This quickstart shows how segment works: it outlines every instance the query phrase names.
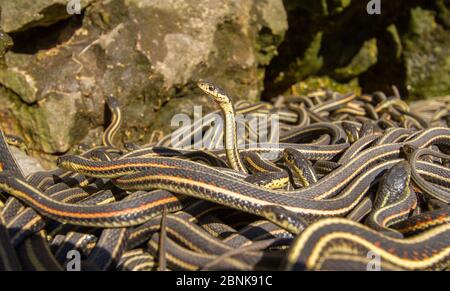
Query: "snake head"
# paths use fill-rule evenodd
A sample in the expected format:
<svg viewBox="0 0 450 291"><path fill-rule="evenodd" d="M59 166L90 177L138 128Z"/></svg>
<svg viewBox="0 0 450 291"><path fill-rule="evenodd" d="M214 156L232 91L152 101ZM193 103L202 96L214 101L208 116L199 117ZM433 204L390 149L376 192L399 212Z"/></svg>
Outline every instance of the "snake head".
<svg viewBox="0 0 450 291"><path fill-rule="evenodd" d="M401 161L388 170L382 179L375 198L374 204L374 208L379 209L400 201L409 190L409 186L411 174L411 167L408 161Z"/></svg>
<svg viewBox="0 0 450 291"><path fill-rule="evenodd" d="M124 143L124 145L125 149L131 152L132 151L134 151L140 149L140 146L134 143Z"/></svg>
<svg viewBox="0 0 450 291"><path fill-rule="evenodd" d="M395 189L402 189L409 186L408 185L410 180L411 174L411 167L408 161L402 161L392 167L386 174L384 181L390 188Z"/></svg>
<svg viewBox="0 0 450 291"><path fill-rule="evenodd" d="M311 165L309 161L307 159L301 152L291 148L287 148L283 151L282 158L287 165L288 163L288 166L293 166L298 168L302 170L302 171L306 171Z"/></svg>
<svg viewBox="0 0 450 291"><path fill-rule="evenodd" d="M297 234L304 230L308 224L304 219L295 213L280 206L276 205L266 205L261 208L261 215L268 220L287 230L292 233Z"/></svg>
<svg viewBox="0 0 450 291"><path fill-rule="evenodd" d="M293 150L289 148L287 148L283 151L282 156L283 161L290 165L294 164L296 156L294 154Z"/></svg>
<svg viewBox="0 0 450 291"><path fill-rule="evenodd" d="M106 97L105 101L108 106L112 109L114 108L118 108L119 106L119 102L115 97L111 95L111 96Z"/></svg>
<svg viewBox="0 0 450 291"><path fill-rule="evenodd" d="M282 158L293 175L295 173L300 180L304 187L309 186L310 182L308 178L311 174L312 166L308 159L300 152L294 149L286 148L283 152Z"/></svg>
<svg viewBox="0 0 450 291"><path fill-rule="evenodd" d="M361 127L360 132L365 135L372 135L374 133L375 129L373 122L370 120L366 120L362 123Z"/></svg>
<svg viewBox="0 0 450 291"><path fill-rule="evenodd" d="M353 124L349 122L344 121L343 123L342 121L342 127L347 135L350 142L351 143L353 143L357 141L359 137L359 133L357 127Z"/></svg>
<svg viewBox="0 0 450 291"><path fill-rule="evenodd" d="M213 97L214 100L220 104L232 103L231 102L231 100L227 93L222 89L210 82L205 80L199 80L197 84L198 87L207 94Z"/></svg>
<svg viewBox="0 0 450 291"><path fill-rule="evenodd" d="M401 150L408 160L410 159L413 154L417 149L417 148L409 144L405 144L402 148Z"/></svg>
<svg viewBox="0 0 450 291"><path fill-rule="evenodd" d="M56 160L57 167L67 170L72 171L76 170L73 164L73 160L76 159L76 156L70 155L65 155L67 156L58 157L57 162Z"/></svg>

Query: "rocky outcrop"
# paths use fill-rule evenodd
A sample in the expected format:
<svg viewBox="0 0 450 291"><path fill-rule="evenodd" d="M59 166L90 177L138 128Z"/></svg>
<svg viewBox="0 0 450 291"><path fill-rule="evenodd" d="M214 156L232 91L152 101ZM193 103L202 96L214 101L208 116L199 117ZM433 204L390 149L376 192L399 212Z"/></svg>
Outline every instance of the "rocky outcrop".
<svg viewBox="0 0 450 291"><path fill-rule="evenodd" d="M450 26L444 21L440 23L439 18L436 12L418 7L412 10L408 33L404 35L403 39L404 47L404 59L406 70L406 76L405 85L410 95L416 99L440 96L450 94ZM445 15L450 16L448 13L449 10L445 10ZM445 18L447 22L450 18ZM444 29L447 25L447 30Z"/></svg>
<svg viewBox="0 0 450 291"><path fill-rule="evenodd" d="M0 0L0 6L3 10L1 25L6 32L22 31L33 27L42 26L48 26L56 23L61 20L66 19L71 17L70 12L67 8L69 3L78 4L78 6L72 5L68 6L81 9L83 9L95 0L27 0L10 1L12 0ZM73 13L77 13L76 9L74 9Z"/></svg>
<svg viewBox="0 0 450 291"><path fill-rule="evenodd" d="M205 0L200 4L195 0L142 0L82 1L82 14L68 15L62 0L32 1L4 1L1 25L13 38L15 45L6 55L7 68L0 70L0 101L5 105L0 108L1 125L8 132L22 136L34 151L42 156L67 152L78 143L96 144L104 122L104 96L113 95L118 98L124 112L125 122L120 135L122 141L144 143L154 129L169 131L171 115L180 112L192 112L192 104L214 106L194 85L199 78L207 78L228 89L235 99L257 100L262 90L265 68L276 54L287 27L286 15L281 0L248 1L228 0ZM18 11L24 11L23 16L18 19Z"/></svg>
<svg viewBox="0 0 450 291"><path fill-rule="evenodd" d="M36 158L31 157L24 152L14 147L11 147L11 152L13 155L17 163L25 176L29 175L29 174L44 170L44 169L39 161L40 160L34 159Z"/></svg>
<svg viewBox="0 0 450 291"><path fill-rule="evenodd" d="M0 24L6 33L0 33L0 125L6 132L23 137L32 154L51 161L56 155L76 149L80 145L91 147L99 143L105 121L104 97L108 95L117 96L123 111L124 123L118 138L119 142L146 143L155 130L170 131L170 119L177 113L193 114L193 105L203 105L204 112L216 106L195 87L196 80L206 78L227 89L236 100L245 99L252 101L269 98L285 92L300 94L323 87L339 91L371 92L380 90L390 93L394 84L405 98L416 99L450 94L450 0L412 0L382 1L381 15L368 15L368 1L342 0L42 0L0 1L3 10ZM79 11L68 10L67 3L78 4Z"/></svg>
<svg viewBox="0 0 450 291"><path fill-rule="evenodd" d="M367 8L368 1L334 0L310 1L284 0L288 15L289 29L284 43L279 47L279 54L270 65L265 80L265 96L269 97L290 90L292 85L300 82L296 87L304 87L313 90L319 84L329 84L330 80L341 84L344 89L354 89L354 83L364 92L371 92L381 90L388 93L392 92L392 85L396 85L405 98L415 99L446 95L450 95L450 53L449 49L450 27L450 0L427 1L415 0L381 1L381 14L369 15ZM345 86L350 82L351 86Z"/></svg>

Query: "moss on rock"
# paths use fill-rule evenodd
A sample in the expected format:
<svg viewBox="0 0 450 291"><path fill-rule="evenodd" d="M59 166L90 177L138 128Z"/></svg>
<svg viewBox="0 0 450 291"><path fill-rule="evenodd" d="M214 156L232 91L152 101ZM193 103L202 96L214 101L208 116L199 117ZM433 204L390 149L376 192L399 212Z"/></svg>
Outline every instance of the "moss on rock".
<svg viewBox="0 0 450 291"><path fill-rule="evenodd" d="M11 32L18 44L5 56L8 68L0 69L0 83L4 89L0 94L0 102L11 102L13 106L0 109L0 113L15 119L17 132L33 145L36 151L44 155L64 153L78 144L92 144L96 136L92 132L104 125L104 96L113 95L121 102L124 119L124 124L117 140L124 142L145 142L155 128L167 131L170 127L170 118L180 110L179 105L192 106L191 100L198 100L200 105L210 105L211 101L196 88L195 83L199 78L208 78L228 90L235 100L244 99L256 101L262 91L265 68L274 56L287 28L286 14L281 0L247 1L238 2L230 0L207 0L198 6L198 1L172 0L147 1L143 0L82 1L83 14L70 16L65 10L67 1L55 0L17 2L2 0L4 17L1 21L7 32ZM15 21L13 17L22 14L22 18Z"/></svg>
<svg viewBox="0 0 450 291"><path fill-rule="evenodd" d="M410 28L409 33L405 35L403 39L404 45L404 59L406 70L406 84L410 97L414 99L441 96L450 94L450 32L445 30L442 26L437 23L435 17L435 12L418 7L412 10L411 13Z"/></svg>
<svg viewBox="0 0 450 291"><path fill-rule="evenodd" d="M338 92L344 94L351 92L353 92L357 94L361 94L361 89L356 78L347 83L342 83L335 80L327 76L319 76L317 77L309 77L303 81L293 85L287 93L297 95L306 95L311 92L319 90L330 90Z"/></svg>
<svg viewBox="0 0 450 291"><path fill-rule="evenodd" d="M349 79L354 78L370 69L373 65L377 63L378 57L377 40L374 38L365 42L362 47L358 53L351 61L346 67L340 68L335 69L335 74L336 78L341 79Z"/></svg>

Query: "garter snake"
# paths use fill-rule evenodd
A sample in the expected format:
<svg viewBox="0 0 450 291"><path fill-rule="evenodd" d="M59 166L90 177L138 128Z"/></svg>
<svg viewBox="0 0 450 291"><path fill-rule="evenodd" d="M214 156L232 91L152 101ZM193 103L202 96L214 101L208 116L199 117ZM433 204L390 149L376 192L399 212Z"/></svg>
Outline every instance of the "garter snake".
<svg viewBox="0 0 450 291"><path fill-rule="evenodd" d="M145 170L152 170L153 176L159 171L190 171L195 170L193 177L199 177L199 173L211 174L214 176L224 176L217 169L193 162L172 158L141 158L127 159L103 162L93 161L81 157L73 156L65 156L58 159L58 165L66 169L94 177L105 178L118 178L128 174L138 173ZM362 152L348 163L340 167L330 174L329 179L319 181L310 187L289 192L281 191L270 191L266 190L269 196L280 195L280 193L290 196L294 195L317 200L326 199L332 197L340 190L344 187L354 178L382 159L394 158L399 156L403 144L387 144L371 148ZM432 128L423 132L407 143L419 147L424 147L434 143L442 144L446 144L450 143L450 130L445 128ZM244 187L250 189L247 191L253 195L257 192L262 191L260 188L247 183ZM186 187L192 186L194 181L192 177L186 176ZM231 182L225 181L225 186L231 183L243 183L240 181L231 180ZM126 182L122 178L119 182ZM171 180L176 177L170 177ZM145 180L142 176L140 179Z"/></svg>
<svg viewBox="0 0 450 291"><path fill-rule="evenodd" d="M102 142L105 147L108 147L115 148L114 141L113 141L119 129L122 122L122 114L120 108L119 103L117 99L111 96L108 96L105 101L111 113L111 121L109 125L104 132L102 138Z"/></svg>
<svg viewBox="0 0 450 291"><path fill-rule="evenodd" d="M218 257L217 255L205 254L194 252L178 244L171 239L167 239L167 251L166 255L168 267L174 270L187 270L194 271L198 270L211 261ZM219 270L250 270L254 268L251 265L240 262L238 259L230 258L222 262ZM148 243L148 250L153 257L158 257L159 234L155 233Z"/></svg>
<svg viewBox="0 0 450 291"><path fill-rule="evenodd" d="M407 154L409 160L411 164L412 172L412 176L415 183L424 191L429 195L446 203L450 203L450 193L435 186L429 183L422 178L418 173L416 169L416 162L420 156L425 155L430 155L449 160L450 156L431 150L426 148L418 149L413 146L409 145L405 145L404 149Z"/></svg>
<svg viewBox="0 0 450 291"><path fill-rule="evenodd" d="M25 152L29 151L28 150L28 148L23 140L19 137L11 135L6 135L4 136L8 145L11 145L16 147Z"/></svg>
<svg viewBox="0 0 450 291"><path fill-rule="evenodd" d="M289 239L293 239L293 235L283 227L279 227L278 223L273 223L267 220L258 220L247 225L236 233L230 235L222 241L234 247L240 247L250 245L254 241L273 238ZM270 215L276 214L276 215L280 212L272 212L272 210L268 208L271 214Z"/></svg>
<svg viewBox="0 0 450 291"><path fill-rule="evenodd" d="M209 128L212 122L215 121L220 110L214 111L206 115L201 119L194 122L192 125L184 126L178 129L171 134L161 139L155 146L160 146L181 148L185 149L186 147L191 148L192 146L191 142L193 138L205 130L205 128ZM245 106L236 110L237 114L248 114L262 110L268 108L268 109L272 108L272 104L260 102L252 105Z"/></svg>
<svg viewBox="0 0 450 291"><path fill-rule="evenodd" d="M0 229L0 269L63 270L68 262L66 255L70 249L82 253L82 270L273 270L281 266L286 269L329 270L364 270L370 265L373 254L380 254L382 270L449 269L449 252L448 205L444 201L450 186L449 154L450 150L450 129L428 126L445 124L449 106L445 101L434 110L420 108L412 112L399 96L387 97L381 93L360 96L339 94L322 90L307 96L278 98L273 103L238 101L234 108L229 96L213 84L201 81L197 85L219 105L220 109L165 136L156 136L162 131L154 130L148 145L130 147L131 152L125 153L113 142L123 117L114 99L105 100L112 117L102 137L102 145L77 155L62 156L57 160L61 169L34 173L24 178L2 135L0 139ZM261 120L269 122L269 126L261 129L253 126ZM261 133L268 138L254 143L252 137ZM246 113L245 121L240 119L239 113ZM440 119L429 122L432 117Z"/></svg>
<svg viewBox="0 0 450 291"><path fill-rule="evenodd" d="M118 269L125 271L151 271L156 269L157 263L155 260L155 258L146 251L141 248L139 249L131 250L124 253L118 263Z"/></svg>
<svg viewBox="0 0 450 291"><path fill-rule="evenodd" d="M374 134L366 136L365 136L355 141L346 151L339 159L338 162L340 164L344 164L351 160L353 158L359 153L364 150L368 147L376 142L381 136L381 134Z"/></svg>
<svg viewBox="0 0 450 291"><path fill-rule="evenodd" d="M293 243L284 266L284 270L320 270L326 263L327 259L331 258L333 254L352 255L363 262L360 266L365 271L372 257L367 254L375 254L381 257L381 270L415 270L444 269L450 265L450 247L448 243L450 239L450 224L442 225L413 237L402 239L391 238L355 222L339 218L327 218L319 221L311 225L297 237ZM344 256L339 259L338 269L343 270L352 266L353 259Z"/></svg>
<svg viewBox="0 0 450 291"><path fill-rule="evenodd" d="M5 171L9 171L15 175L16 175L20 177L24 177L24 175L22 169L21 169L12 153L11 153L4 134L2 130L0 128L0 172Z"/></svg>
<svg viewBox="0 0 450 291"><path fill-rule="evenodd" d="M27 271L63 271L63 267L61 265L56 259L50 249L47 243L46 238L46 234L44 230L41 230L40 232L32 235L25 240L18 248L18 253L20 260L23 265L23 269Z"/></svg>
<svg viewBox="0 0 450 291"><path fill-rule="evenodd" d="M302 127L299 129L295 128L289 132L285 134L280 137L280 142L289 143L307 143L314 137L324 134L328 134L332 137L331 144L345 143L346 138L345 133L340 127L331 123L316 123L311 125Z"/></svg>
<svg viewBox="0 0 450 291"><path fill-rule="evenodd" d="M283 169L277 166L273 163L265 160L258 154L253 152L242 153L243 162L253 175L246 177L244 180L253 184L261 186L266 188L273 189L278 189L285 188L289 183L289 174Z"/></svg>
<svg viewBox="0 0 450 291"><path fill-rule="evenodd" d="M98 241L93 249L90 253L86 261L86 265L95 270L105 271L110 270L114 263L116 261L120 258L125 250L126 244L127 244L128 232L127 228L115 228L111 229L104 229Z"/></svg>
<svg viewBox="0 0 450 291"><path fill-rule="evenodd" d="M330 111L334 110L338 108L343 104L347 103L353 100L357 97L356 94L352 93L334 100L331 100L323 103L319 105L313 106L311 109L312 112L317 113L324 111Z"/></svg>
<svg viewBox="0 0 450 291"><path fill-rule="evenodd" d="M19 260L16 255L14 248L10 241L10 238L4 223L2 216L0 214L0 271L14 271L21 270L21 266Z"/></svg>
<svg viewBox="0 0 450 291"><path fill-rule="evenodd" d="M214 99L218 104L221 108L222 112L224 116L225 127L225 131L224 138L226 155L231 168L232 168L238 171L246 173L247 172L243 164L237 148L236 125L235 116L235 112L230 97L221 89L208 82L204 81L198 81L198 87Z"/></svg>
<svg viewBox="0 0 450 291"><path fill-rule="evenodd" d="M354 221L358 222L364 219L373 209L373 200L371 196L368 196L363 199L351 212L346 215L346 218L351 220Z"/></svg>
<svg viewBox="0 0 450 291"><path fill-rule="evenodd" d="M180 200L175 196L165 191L161 191L144 195L140 195L134 199L125 200L114 203L101 205L83 205L63 203L49 197L28 183L16 177L3 174L0 177L0 189L17 198L32 207L45 216L52 218L58 221L80 225L98 227L122 227L140 224L161 213L164 207L175 211L181 207Z"/></svg>
<svg viewBox="0 0 450 291"><path fill-rule="evenodd" d="M274 160L275 160L284 149L290 147L299 151L309 159L320 160L331 160L337 155L343 152L348 148L349 144L320 145L308 144L273 143L260 143L256 146L249 146L245 148L239 149L240 154L252 153L259 154L264 154ZM151 147L149 148L141 148L121 156L119 159L133 158L142 157L140 158L159 156L173 156L173 157L182 155L185 156L190 154L195 155L199 152L196 150L177 150L173 148ZM226 155L223 150L211 150L208 154L221 158ZM276 157L272 158L272 153Z"/></svg>
<svg viewBox="0 0 450 291"><path fill-rule="evenodd" d="M344 130L348 137L348 140L350 144L354 144L356 141L360 139L359 133L359 129L354 125L353 124L346 121L342 121L342 126Z"/></svg>
<svg viewBox="0 0 450 291"><path fill-rule="evenodd" d="M415 235L433 228L450 223L450 209L447 205L443 208L426 212L407 219L392 225L392 228L398 231L406 236L410 236Z"/></svg>
<svg viewBox="0 0 450 291"><path fill-rule="evenodd" d="M56 259L60 264L65 265L67 258L67 254L72 250L76 250L80 252L84 256L88 256L94 246L91 246L96 244L97 240L96 236L91 233L83 233L75 231L71 231L64 235L60 234L55 237L50 245L51 249L57 249L53 252Z"/></svg>
<svg viewBox="0 0 450 291"><path fill-rule="evenodd" d="M276 204L284 207L291 212L315 217L343 215L352 209L366 191L373 179L383 171L399 161L391 160L375 166L359 176L335 198L325 201L309 199L288 192L272 191L258 187L246 182L231 179L222 175L218 171L200 172L185 168L150 168L145 171L115 179L114 183L120 188L137 190L162 189L219 203L237 209L261 216L261 206Z"/></svg>
<svg viewBox="0 0 450 291"><path fill-rule="evenodd" d="M292 175L298 178L303 187L308 187L312 184L316 183L318 179L316 174L311 163L299 152L289 148L287 148L283 153L283 159L288 168L291 170Z"/></svg>
<svg viewBox="0 0 450 291"><path fill-rule="evenodd" d="M417 199L415 194L410 192L409 184L411 173L410 164L406 161L402 161L390 169L385 175L382 180L375 198L374 205L373 204L374 210L369 216L366 221L367 225L376 230L387 235L399 238L403 236L402 235L388 228L391 225L406 219L417 204Z"/></svg>

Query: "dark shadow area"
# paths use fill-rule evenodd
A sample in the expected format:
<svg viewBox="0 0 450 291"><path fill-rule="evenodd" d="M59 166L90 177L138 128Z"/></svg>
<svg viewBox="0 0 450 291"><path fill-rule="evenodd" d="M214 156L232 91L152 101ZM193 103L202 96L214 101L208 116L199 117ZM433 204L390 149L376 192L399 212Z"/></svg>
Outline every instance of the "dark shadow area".
<svg viewBox="0 0 450 291"><path fill-rule="evenodd" d="M406 96L407 92L405 82L405 68L402 59L395 55L395 44L387 31L388 27L394 24L397 28L400 38L408 31L411 8L418 6L437 10L436 3L430 1L418 0L408 1L404 0L394 1L382 1L382 13L378 15L369 15L366 10L368 1L354 1L341 12L332 14L333 1L328 1L328 15L321 11L319 5L291 0L283 0L288 16L289 27L284 40L278 49L278 54L271 62L266 71L262 99L267 100L286 91L294 84L311 76L328 76L339 82L345 83L353 79L343 77L336 74L336 69L346 67L358 53L366 41L373 39L377 39L378 58L377 63L369 68L366 72L358 75L359 83L363 91L368 93L378 90L391 94L393 85L397 86L402 95ZM307 61L305 55L310 52L313 40L321 34L320 47L316 57L321 58L321 64L317 69Z"/></svg>
<svg viewBox="0 0 450 291"><path fill-rule="evenodd" d="M34 54L41 50L47 50L55 47L67 41L72 37L76 30L80 28L82 24L84 14L82 11L82 14L73 16L46 27L42 26L33 27L23 31L11 33L9 34L12 38L14 42L14 47L10 50L16 53L29 54Z"/></svg>

